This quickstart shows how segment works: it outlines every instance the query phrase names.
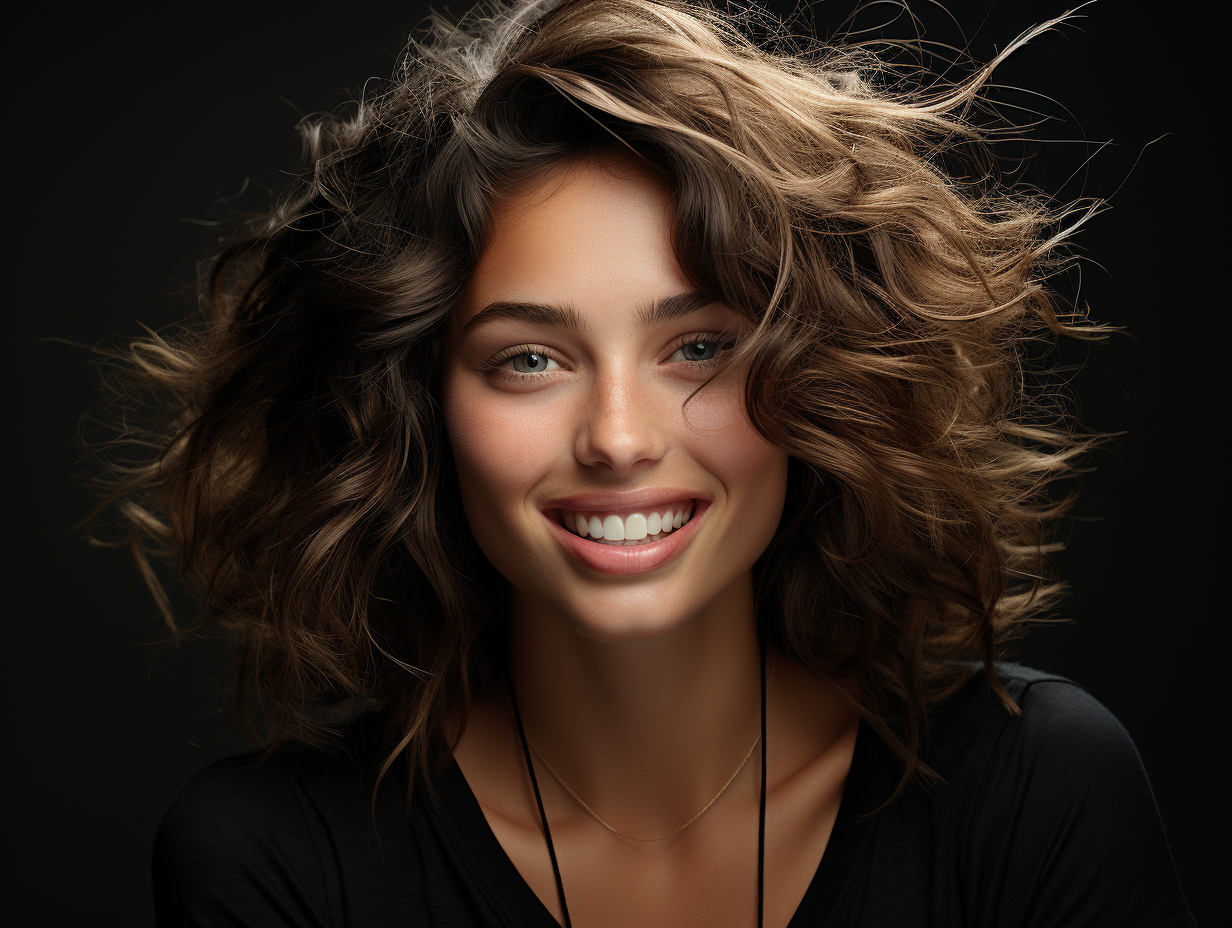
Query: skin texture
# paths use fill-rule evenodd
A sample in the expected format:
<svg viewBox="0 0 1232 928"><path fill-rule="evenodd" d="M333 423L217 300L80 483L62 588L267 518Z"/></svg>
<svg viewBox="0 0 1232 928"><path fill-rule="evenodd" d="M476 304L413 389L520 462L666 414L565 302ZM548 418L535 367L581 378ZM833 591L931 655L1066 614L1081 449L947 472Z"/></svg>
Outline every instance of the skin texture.
<svg viewBox="0 0 1232 928"><path fill-rule="evenodd" d="M670 248L671 191L660 177L622 155L568 163L505 197L494 209L490 238L451 322L443 387L444 410L467 518L480 547L511 584L510 667L530 740L570 787L619 831L644 838L667 834L697 813L729 778L758 736L758 653L751 568L774 535L783 510L788 458L751 429L743 409L744 372L724 362L724 349L739 333L740 317L718 302L669 318L645 318L664 299L695 291ZM755 924L758 751L719 800L689 828L660 842L637 842L614 836L582 811L539 762L536 766L574 925ZM786 924L813 875L832 828L858 725L828 686L774 653L768 707L767 925ZM552 872L507 698L496 694L475 701L454 754L500 843L549 911L561 918ZM665 489L678 498L696 500L696 513L672 558L652 569L620 574L596 568L570 551L554 499ZM496 302L532 303L557 309L529 316L484 312Z"/></svg>

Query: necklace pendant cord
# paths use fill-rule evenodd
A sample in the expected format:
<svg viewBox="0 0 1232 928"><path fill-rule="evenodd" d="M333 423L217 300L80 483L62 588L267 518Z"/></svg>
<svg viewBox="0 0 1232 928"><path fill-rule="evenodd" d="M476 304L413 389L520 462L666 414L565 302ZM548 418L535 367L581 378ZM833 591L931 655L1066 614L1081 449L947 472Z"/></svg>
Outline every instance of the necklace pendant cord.
<svg viewBox="0 0 1232 928"><path fill-rule="evenodd" d="M550 857L564 920L564 928L573 928L567 905L563 883L553 842L551 838L549 825L531 758L529 745L520 714L511 675L509 675L509 689L515 717L527 767L530 777Z"/></svg>
<svg viewBox="0 0 1232 928"><path fill-rule="evenodd" d="M735 772L705 807L683 825L668 834L649 839L635 838L619 832L596 814L570 789L535 748L534 752L554 778L587 813L606 828L619 836L642 842L658 841L678 833L689 826L715 803L743 768L759 742L761 743L759 804L757 886L757 928L764 928L764 886L767 752L766 745L767 711L766 647L764 637L759 634L760 668L760 734ZM532 746L525 732L511 676L507 680L513 710L553 870L565 928L572 928L572 925L557 857L531 756Z"/></svg>
<svg viewBox="0 0 1232 928"><path fill-rule="evenodd" d="M760 720L761 760L759 799L757 900L757 928L764 928L764 883L766 804L767 792L767 762L766 741L767 719L767 690L766 647L764 637L759 634L759 641L761 665L760 672Z"/></svg>

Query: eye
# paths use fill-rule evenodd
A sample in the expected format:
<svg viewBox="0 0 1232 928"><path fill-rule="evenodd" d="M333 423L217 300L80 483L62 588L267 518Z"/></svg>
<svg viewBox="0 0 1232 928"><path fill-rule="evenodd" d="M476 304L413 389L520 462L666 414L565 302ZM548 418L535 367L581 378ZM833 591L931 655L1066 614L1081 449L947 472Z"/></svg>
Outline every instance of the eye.
<svg viewBox="0 0 1232 928"><path fill-rule="evenodd" d="M715 359L719 352L729 350L734 347L735 339L724 340L721 336L690 336L688 340L683 344L669 357L668 361L683 361L695 363L711 361Z"/></svg>
<svg viewBox="0 0 1232 928"><path fill-rule="evenodd" d="M520 353L507 359L507 363L511 364L514 371L521 373L538 373L559 368L559 364L541 352L531 351Z"/></svg>
<svg viewBox="0 0 1232 928"><path fill-rule="evenodd" d="M504 350L484 363L485 368L493 373L500 372L506 376L513 375L517 376L541 374L562 369L561 364L544 349L534 345L519 345Z"/></svg>

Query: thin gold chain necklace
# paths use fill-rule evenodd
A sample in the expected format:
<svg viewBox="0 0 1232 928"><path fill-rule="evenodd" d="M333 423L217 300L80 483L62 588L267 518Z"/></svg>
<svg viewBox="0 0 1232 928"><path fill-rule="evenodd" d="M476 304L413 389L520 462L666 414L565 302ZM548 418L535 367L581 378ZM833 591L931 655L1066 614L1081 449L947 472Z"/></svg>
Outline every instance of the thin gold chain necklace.
<svg viewBox="0 0 1232 928"><path fill-rule="evenodd" d="M759 634L760 668L760 740L761 745L757 850L757 928L764 928L764 898L766 809L767 793L767 753L766 749L767 707L767 652L765 638ZM507 670L506 680L526 766L533 790L552 867L565 928L572 928L572 923L556 852L531 756L531 748L525 732L511 675Z"/></svg>
<svg viewBox="0 0 1232 928"><path fill-rule="evenodd" d="M716 802L731 784L745 766L761 739L760 733L735 771L707 804L689 820L672 831L654 838L641 838L628 835L618 830L605 821L586 804L562 779L528 738L527 743L548 771L582 809L600 824L613 833L627 839L640 842L654 842L666 839L682 831L694 822Z"/></svg>

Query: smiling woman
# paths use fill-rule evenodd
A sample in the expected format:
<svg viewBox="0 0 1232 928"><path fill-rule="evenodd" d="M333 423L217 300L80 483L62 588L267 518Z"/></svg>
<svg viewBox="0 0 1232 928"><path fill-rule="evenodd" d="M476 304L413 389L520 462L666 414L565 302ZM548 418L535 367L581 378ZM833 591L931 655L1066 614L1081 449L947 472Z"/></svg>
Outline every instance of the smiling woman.
<svg viewBox="0 0 1232 928"><path fill-rule="evenodd" d="M677 261L671 244L672 191L667 179L622 156L610 155L563 165L548 187L503 200L493 211L487 244L454 311L442 382L443 412L468 523L487 559L510 581L513 611L552 614L590 639L621 640L663 633L703 616L734 583L743 582L751 604L751 568L773 538L783 508L788 456L756 433L744 413L744 372L725 364L743 319L734 310L696 291ZM541 308L529 313L511 311L531 304Z"/></svg>
<svg viewBox="0 0 1232 928"><path fill-rule="evenodd" d="M755 432L744 412L745 369L727 362L743 318L716 298L695 291L672 250L673 194L668 178L621 152L607 151L566 161L534 185L495 203L485 247L451 318L442 379L443 414L468 523L482 552L509 583L508 655L513 687L545 766L565 790L539 797L571 888L568 907L534 835L539 822L527 804L505 691L479 695L453 754L501 844L530 886L560 917L572 910L583 924L619 923L636 911L675 924L716 924L753 903L751 859L731 851L748 845L747 837L719 843L719 854L698 851L728 827L739 829L759 796L757 779L735 779L757 743L757 650L753 567L776 533L786 492L788 456ZM593 841L594 809L565 783L572 783L616 823L598 820L625 840L640 831L667 837L725 781L732 792L708 820L661 850L631 856L623 843ZM812 875L790 867L783 897L799 901ZM614 887L641 887L640 898L620 907L605 895ZM580 860L617 880L574 883ZM811 708L837 710L854 736L851 713L820 693ZM777 849L815 859L816 830L805 845L785 842Z"/></svg>
<svg viewBox="0 0 1232 928"><path fill-rule="evenodd" d="M1043 281L1066 262L1061 247L1085 214L1005 189L989 171L946 174L980 138L967 118L993 67L934 93L895 87L893 70L862 49L758 47L712 9L674 0L540 0L496 6L410 45L392 82L347 115L305 123L311 166L272 214L252 223L217 257L201 289L209 319L177 339L135 342L128 363L133 389L163 396L155 459L117 474L111 495L132 521L134 550L171 554L205 604L198 625L228 627L239 646L241 696L272 706L264 753L222 762L195 776L166 813L155 849L156 899L162 924L785 925L1191 924L1145 775L1128 736L1107 711L1071 681L995 661L1003 645L1060 595L1048 568L1050 526L1068 510L1046 491L1095 441L1042 402L1027 346L1061 336L1098 337L1102 330L1058 309Z"/></svg>

